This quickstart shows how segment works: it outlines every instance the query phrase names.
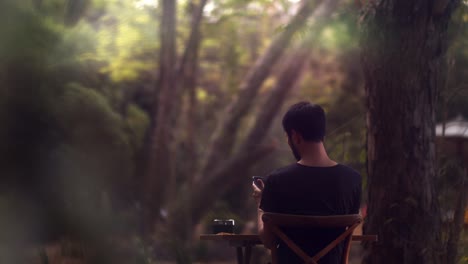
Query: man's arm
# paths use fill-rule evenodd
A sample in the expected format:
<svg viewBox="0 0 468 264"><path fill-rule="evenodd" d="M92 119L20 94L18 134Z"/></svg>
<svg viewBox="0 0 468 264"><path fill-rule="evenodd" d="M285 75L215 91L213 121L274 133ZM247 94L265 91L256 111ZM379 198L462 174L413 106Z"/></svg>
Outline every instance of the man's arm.
<svg viewBox="0 0 468 264"><path fill-rule="evenodd" d="M258 233L260 237L261 240L266 248L271 249L276 246L276 240L274 235L269 229L264 226L262 218L263 214L263 210L259 208L258 211Z"/></svg>
<svg viewBox="0 0 468 264"><path fill-rule="evenodd" d="M253 196L256 202L258 209L258 217L257 219L258 233L265 247L269 249L276 247L276 240L274 234L267 228L264 225L262 218L264 212L260 207L260 205L262 197L262 190L264 189L264 185L263 181L259 180L256 180L260 182L261 188L262 189L258 188L255 184L252 184L253 192L252 196Z"/></svg>

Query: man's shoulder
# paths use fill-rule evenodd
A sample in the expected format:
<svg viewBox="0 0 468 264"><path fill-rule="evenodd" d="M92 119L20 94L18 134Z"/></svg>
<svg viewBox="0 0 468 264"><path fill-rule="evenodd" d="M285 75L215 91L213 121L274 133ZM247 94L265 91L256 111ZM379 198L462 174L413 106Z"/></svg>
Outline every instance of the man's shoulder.
<svg viewBox="0 0 468 264"><path fill-rule="evenodd" d="M344 174L348 177L352 177L360 180L361 178L361 174L359 172L352 168L346 165L340 163L338 165L340 169L340 173Z"/></svg>
<svg viewBox="0 0 468 264"><path fill-rule="evenodd" d="M358 171L351 167L347 165L340 163L338 165L342 171L343 170L345 172L350 173L348 174L360 175L360 173Z"/></svg>
<svg viewBox="0 0 468 264"><path fill-rule="evenodd" d="M281 177L284 175L285 175L289 174L293 172L297 169L297 165L295 164L289 164L289 165L278 168L271 172L268 176L268 178L274 178Z"/></svg>

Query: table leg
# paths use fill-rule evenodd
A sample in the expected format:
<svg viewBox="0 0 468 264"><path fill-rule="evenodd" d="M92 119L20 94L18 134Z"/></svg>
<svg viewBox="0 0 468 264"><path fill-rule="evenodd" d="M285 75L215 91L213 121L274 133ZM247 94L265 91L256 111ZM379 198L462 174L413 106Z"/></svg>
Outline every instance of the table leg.
<svg viewBox="0 0 468 264"><path fill-rule="evenodd" d="M245 256L244 260L244 264L250 264L251 257L252 247L253 246L247 246L245 247L245 251L244 254L245 252L244 258Z"/></svg>
<svg viewBox="0 0 468 264"><path fill-rule="evenodd" d="M243 257L244 257L243 255L243 251L241 246L237 246L239 247L236 247L237 255L237 263L240 264L244 264L243 261L244 260Z"/></svg>

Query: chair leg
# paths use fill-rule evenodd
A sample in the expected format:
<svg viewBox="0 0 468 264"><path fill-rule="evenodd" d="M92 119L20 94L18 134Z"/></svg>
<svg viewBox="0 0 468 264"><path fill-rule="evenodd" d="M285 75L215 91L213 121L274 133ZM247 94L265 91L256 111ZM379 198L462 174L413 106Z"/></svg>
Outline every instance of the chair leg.
<svg viewBox="0 0 468 264"><path fill-rule="evenodd" d="M245 247L244 256L244 264L250 264L251 256L252 248L251 246L247 246Z"/></svg>
<svg viewBox="0 0 468 264"><path fill-rule="evenodd" d="M278 264L278 260L277 249L278 248L274 247L271 250L271 254L272 260L271 264Z"/></svg>
<svg viewBox="0 0 468 264"><path fill-rule="evenodd" d="M236 247L237 256L237 260L238 264L245 264L243 263L244 261L244 256L242 247L238 246L240 247Z"/></svg>

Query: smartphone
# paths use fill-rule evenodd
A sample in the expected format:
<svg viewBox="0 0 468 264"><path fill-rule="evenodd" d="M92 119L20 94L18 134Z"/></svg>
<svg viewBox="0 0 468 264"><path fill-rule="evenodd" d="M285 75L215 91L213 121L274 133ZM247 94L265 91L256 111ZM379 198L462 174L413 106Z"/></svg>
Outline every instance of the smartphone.
<svg viewBox="0 0 468 264"><path fill-rule="evenodd" d="M260 179L261 180L264 182L265 180L265 178L261 176L253 176L252 178L253 182L258 188L262 189L262 186L256 181Z"/></svg>

